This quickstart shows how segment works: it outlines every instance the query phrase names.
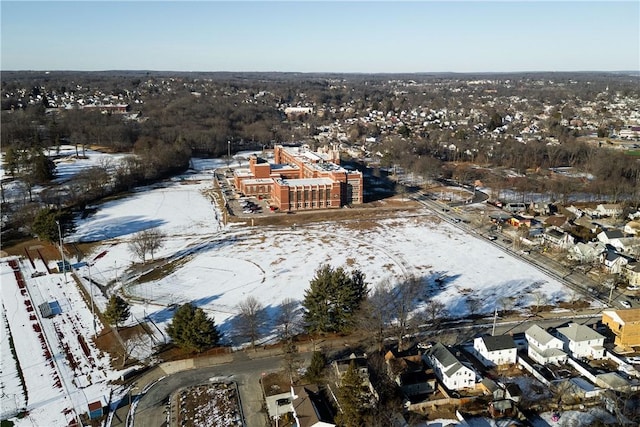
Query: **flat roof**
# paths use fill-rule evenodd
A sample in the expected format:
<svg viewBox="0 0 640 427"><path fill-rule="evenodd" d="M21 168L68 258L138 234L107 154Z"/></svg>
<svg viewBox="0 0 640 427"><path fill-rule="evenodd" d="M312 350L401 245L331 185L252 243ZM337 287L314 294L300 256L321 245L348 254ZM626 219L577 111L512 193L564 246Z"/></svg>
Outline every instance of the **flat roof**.
<svg viewBox="0 0 640 427"><path fill-rule="evenodd" d="M274 180L271 178L257 178L255 179L248 179L243 181L244 184L273 184Z"/></svg>
<svg viewBox="0 0 640 427"><path fill-rule="evenodd" d="M292 187L303 186L326 185L331 185L335 182L329 178L309 178L305 179L279 179L280 184L283 185Z"/></svg>
<svg viewBox="0 0 640 427"><path fill-rule="evenodd" d="M279 170L297 170L301 169L296 165L288 164L289 163L286 163L282 164L271 164L271 167L272 171Z"/></svg>

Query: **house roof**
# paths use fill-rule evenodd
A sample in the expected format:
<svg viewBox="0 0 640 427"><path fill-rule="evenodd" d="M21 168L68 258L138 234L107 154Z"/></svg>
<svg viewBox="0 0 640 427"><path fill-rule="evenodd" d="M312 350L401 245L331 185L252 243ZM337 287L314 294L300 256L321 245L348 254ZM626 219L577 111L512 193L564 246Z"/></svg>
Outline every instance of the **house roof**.
<svg viewBox="0 0 640 427"><path fill-rule="evenodd" d="M481 384L485 386L491 393L493 393L498 390L500 390L500 388L496 382L487 377L486 377L482 379Z"/></svg>
<svg viewBox="0 0 640 427"><path fill-rule="evenodd" d="M543 345L549 342L555 338L545 330L537 325L533 325L525 331L525 334L533 338L534 340Z"/></svg>
<svg viewBox="0 0 640 427"><path fill-rule="evenodd" d="M628 381L615 372L610 372L602 374L596 375L596 378L604 382L609 386L614 389L626 387L630 385Z"/></svg>
<svg viewBox="0 0 640 427"><path fill-rule="evenodd" d="M563 215L555 215L549 217L544 221L547 225L560 227L567 222L567 217Z"/></svg>
<svg viewBox="0 0 640 427"><path fill-rule="evenodd" d="M437 343L428 350L427 354L431 357L437 360L442 366L447 367L451 366L459 362L457 358L441 343Z"/></svg>
<svg viewBox="0 0 640 427"><path fill-rule="evenodd" d="M558 328L556 331L569 339L574 342L578 342L603 339L605 337L593 329L584 325L579 324L575 323L571 323L566 327Z"/></svg>
<svg viewBox="0 0 640 427"><path fill-rule="evenodd" d="M624 236L623 232L622 231L617 229L612 229L614 230L607 230L602 232L609 240L623 238Z"/></svg>
<svg viewBox="0 0 640 427"><path fill-rule="evenodd" d="M510 383L506 385L506 390L509 395L513 397L522 396L522 391L518 384L514 383Z"/></svg>
<svg viewBox="0 0 640 427"><path fill-rule="evenodd" d="M607 310L603 311L603 315L606 314L608 315L618 323L621 324L627 324L640 323L640 308L634 308L636 309L613 310Z"/></svg>
<svg viewBox="0 0 640 427"><path fill-rule="evenodd" d="M585 215L573 221L575 225L581 226L581 227L589 229L593 229L597 228L597 225L593 223L592 219Z"/></svg>
<svg viewBox="0 0 640 427"><path fill-rule="evenodd" d="M293 387L295 397L293 404L295 413L300 427L310 427L319 422L333 424L333 415L327 403L320 392L317 385L313 384L312 385L296 386Z"/></svg>
<svg viewBox="0 0 640 427"><path fill-rule="evenodd" d="M481 337L488 351L495 351L509 349L513 349L517 347L512 337L508 335L502 335L494 336L486 335Z"/></svg>
<svg viewBox="0 0 640 427"><path fill-rule="evenodd" d="M550 229L546 229L544 233L547 235L557 239L560 239L564 237L565 233L558 230L554 228L548 228Z"/></svg>

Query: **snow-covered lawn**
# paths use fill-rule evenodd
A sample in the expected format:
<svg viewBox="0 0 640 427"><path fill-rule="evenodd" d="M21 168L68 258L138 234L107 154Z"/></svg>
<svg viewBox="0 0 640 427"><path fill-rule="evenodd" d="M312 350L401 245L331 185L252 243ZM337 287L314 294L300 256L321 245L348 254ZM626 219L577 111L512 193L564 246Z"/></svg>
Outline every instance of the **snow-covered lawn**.
<svg viewBox="0 0 640 427"><path fill-rule="evenodd" d="M93 296L99 309L104 310L107 301L96 286L89 287L89 278L102 285L117 283L134 302L130 324L145 319L157 326L157 340L166 339L162 333L173 316L172 304L191 302L201 307L212 316L228 339L233 337L232 322L237 313L237 304L250 295L257 297L273 318L278 311L278 306L286 297L301 301L317 267L324 263L363 271L371 287L386 279L398 284L411 276L419 277L424 284L423 299L433 298L443 302L452 316L463 317L469 313L469 299L480 301L479 312L491 313L501 297L516 297L520 310L536 303L531 293L542 292L551 303L569 298L569 289L518 259L507 255L483 240L467 234L448 224L437 221L428 210L395 215L389 219L298 224L294 227L251 227L246 224L223 226L221 210L211 195L213 170L225 164L218 161L193 159L194 170L178 178L138 190L128 196L97 206L95 213L83 219L78 218L74 235L65 237L65 241L95 241L100 242L75 273ZM96 351L91 340L93 328L90 309L75 286L63 283L62 275L52 273L32 278L34 272L46 273L44 263L22 259L3 259L1 263L3 307L25 378L30 416L22 423L38 425L65 425L78 414L85 412L87 403L108 397L110 390L109 379L118 375L108 367L108 360ZM130 267L139 261L129 252L128 243L135 232L156 227L166 236L163 247L155 253L155 259L167 259L173 268L164 278L138 283ZM3 339L3 364L2 391L17 402L25 398L14 370L4 355L6 345ZM57 301L62 313L46 320L37 312L39 303ZM141 359L151 353L150 341L134 350ZM16 265L23 277L24 292L14 270ZM273 327L265 335L265 340L274 335Z"/></svg>
<svg viewBox="0 0 640 427"><path fill-rule="evenodd" d="M147 317L163 331L173 315L170 305L191 302L201 307L212 316L228 338L232 336L232 321L237 313L236 305L249 295L256 296L265 306L268 314L275 315L282 300L288 297L301 301L317 267L324 263L363 271L371 287L386 279L398 284L412 275L421 278L424 284L423 299L433 298L443 302L452 316L462 317L469 314L469 300L480 301L478 312L491 313L502 297L513 297L519 310L537 303L533 295L541 293L549 303L570 299L570 290L519 259L506 254L480 238L464 233L453 226L439 221L427 210L396 215L392 218L373 221L347 221L307 224L298 224L294 227L251 227L247 224L223 226L221 210L207 192L213 188L213 169L224 166L219 162L194 159L195 170L179 178L139 190L130 196L100 205L94 215L78 220L76 233L70 240L103 242L93 253L108 251L91 269L94 280L104 284L118 278L134 302L132 322ZM126 246L134 232L156 227L167 236L163 247L154 257L173 260L171 273L156 280L137 283L127 269L136 261ZM89 273L84 266L79 272L84 278Z"/></svg>

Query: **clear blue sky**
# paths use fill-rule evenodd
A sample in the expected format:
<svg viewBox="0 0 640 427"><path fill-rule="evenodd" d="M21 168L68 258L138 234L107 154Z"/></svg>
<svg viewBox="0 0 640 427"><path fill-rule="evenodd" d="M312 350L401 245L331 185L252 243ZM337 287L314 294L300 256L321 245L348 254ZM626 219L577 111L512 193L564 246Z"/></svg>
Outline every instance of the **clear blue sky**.
<svg viewBox="0 0 640 427"><path fill-rule="evenodd" d="M116 70L355 72L483 72L609 70L640 70L640 1L585 1L470 2L452 1L374 2L300 1L278 2L152 1L104 2L95 1L43 2L1 0L1 70Z"/></svg>

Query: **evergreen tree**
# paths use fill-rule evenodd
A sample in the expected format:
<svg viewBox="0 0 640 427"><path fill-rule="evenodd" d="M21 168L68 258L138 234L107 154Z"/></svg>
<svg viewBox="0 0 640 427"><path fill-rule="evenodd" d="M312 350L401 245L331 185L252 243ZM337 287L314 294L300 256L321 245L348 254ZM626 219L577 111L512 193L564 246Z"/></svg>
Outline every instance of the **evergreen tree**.
<svg viewBox="0 0 640 427"><path fill-rule="evenodd" d="M201 352L218 344L221 337L213 320L208 318L206 314L201 308L197 308L189 303L185 303L177 309L173 319L167 328L167 332L176 345L182 348L190 351Z"/></svg>
<svg viewBox="0 0 640 427"><path fill-rule="evenodd" d="M367 398L362 386L362 380L356 369L354 362L352 362L342 378L340 386L338 388L337 395L340 411L336 417L337 424L342 427L359 427L365 424L364 421L365 409L368 405Z"/></svg>
<svg viewBox="0 0 640 427"><path fill-rule="evenodd" d="M305 374L306 379L310 382L318 382L322 378L324 369L326 365L326 360L323 354L318 351L314 351L311 359L310 364Z"/></svg>
<svg viewBox="0 0 640 427"><path fill-rule="evenodd" d="M347 332L353 325L354 315L367 293L367 286L364 274L356 269L350 275L341 267L334 269L328 265L322 265L317 270L315 276L310 283L310 287L306 290L303 305L305 309L305 319L308 331L321 333L334 332Z"/></svg>
<svg viewBox="0 0 640 427"><path fill-rule="evenodd" d="M31 229L40 239L52 242L56 242L60 239L57 222L60 219L57 211L53 209L41 209L35 216Z"/></svg>
<svg viewBox="0 0 640 427"><path fill-rule="evenodd" d="M123 322L129 317L130 313L130 306L124 299L117 295L113 294L110 298L105 311L104 314L105 317L109 323L115 325L117 329L119 324Z"/></svg>

